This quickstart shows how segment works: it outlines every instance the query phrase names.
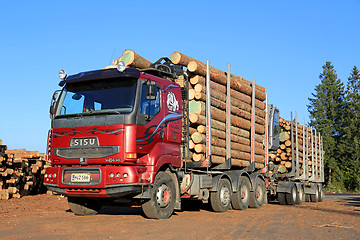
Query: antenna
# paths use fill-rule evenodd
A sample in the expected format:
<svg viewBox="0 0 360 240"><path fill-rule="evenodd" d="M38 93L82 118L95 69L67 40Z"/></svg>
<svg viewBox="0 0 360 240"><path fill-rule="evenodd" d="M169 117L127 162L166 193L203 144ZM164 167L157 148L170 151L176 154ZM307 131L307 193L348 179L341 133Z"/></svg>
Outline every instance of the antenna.
<svg viewBox="0 0 360 240"><path fill-rule="evenodd" d="M116 50L116 48L114 48L113 52L109 61L109 64L107 65L111 65L112 63L112 59L113 61L114 54Z"/></svg>

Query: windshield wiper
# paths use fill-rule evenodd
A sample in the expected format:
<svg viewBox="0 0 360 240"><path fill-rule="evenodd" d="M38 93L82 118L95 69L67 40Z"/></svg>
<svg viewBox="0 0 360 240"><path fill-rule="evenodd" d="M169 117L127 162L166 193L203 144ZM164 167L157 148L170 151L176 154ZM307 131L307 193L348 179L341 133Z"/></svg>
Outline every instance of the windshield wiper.
<svg viewBox="0 0 360 240"><path fill-rule="evenodd" d="M79 117L93 115L111 114L123 114L119 112L114 110L97 111L92 110L88 110L87 112L73 114L59 115L54 118L60 118L75 117Z"/></svg>

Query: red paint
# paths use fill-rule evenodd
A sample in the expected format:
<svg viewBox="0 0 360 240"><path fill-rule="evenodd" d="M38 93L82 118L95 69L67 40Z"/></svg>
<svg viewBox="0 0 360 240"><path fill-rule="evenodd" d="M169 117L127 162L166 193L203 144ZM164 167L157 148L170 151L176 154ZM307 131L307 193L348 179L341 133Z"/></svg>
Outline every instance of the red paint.
<svg viewBox="0 0 360 240"><path fill-rule="evenodd" d="M148 184L152 183L157 172L165 165L170 165L174 167L181 167L180 149L182 124L182 107L181 90L179 86L167 80L146 74L142 74L140 79L155 81L160 86L161 108L159 113L144 126L140 125L126 124L94 126L73 127L52 129L49 131L48 142L49 153L48 158L51 162L53 166L46 169L46 176L53 176L44 178L45 183L65 190L66 195L72 196L97 197L109 197L105 191L112 185L119 185L123 184L127 185ZM118 153L106 157L92 158L86 158L86 164L82 166L81 158L68 158L56 156L56 149L66 148L70 148L70 142L72 138L88 138L96 136L99 148L111 146L118 149ZM86 173L92 169L97 169L99 173L91 173L90 178L98 184L80 183L71 183L71 173L63 175L68 169L77 170L81 170ZM169 109L167 99L170 95L178 101L178 108ZM126 158L127 153L136 154L138 158L132 159ZM109 177L112 172L115 177ZM120 178L115 176L120 173Z"/></svg>

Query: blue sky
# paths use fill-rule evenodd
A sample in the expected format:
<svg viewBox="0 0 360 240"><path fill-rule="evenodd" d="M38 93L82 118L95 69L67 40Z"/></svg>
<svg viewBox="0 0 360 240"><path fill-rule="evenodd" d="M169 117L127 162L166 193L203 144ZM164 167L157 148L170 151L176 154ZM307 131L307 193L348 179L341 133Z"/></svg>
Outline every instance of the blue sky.
<svg viewBox="0 0 360 240"><path fill-rule="evenodd" d="M124 49L132 49L152 62L177 50L201 61L209 60L212 66L224 70L229 62L232 67L232 73L250 79L255 78L258 84L266 88L270 102L279 108L283 117L289 119L290 111L297 111L299 117L308 119L307 105L316 85L320 83L319 76L326 61L332 62L340 79L345 83L354 65L360 67L360 4L360 0L336 1L210 1L113 1L20 1L0 1L0 82L0 139L12 149L23 148L45 152L47 133L50 126L49 111L50 100L54 91L58 89L58 69L65 68L69 74L103 68L114 58L120 57Z"/></svg>

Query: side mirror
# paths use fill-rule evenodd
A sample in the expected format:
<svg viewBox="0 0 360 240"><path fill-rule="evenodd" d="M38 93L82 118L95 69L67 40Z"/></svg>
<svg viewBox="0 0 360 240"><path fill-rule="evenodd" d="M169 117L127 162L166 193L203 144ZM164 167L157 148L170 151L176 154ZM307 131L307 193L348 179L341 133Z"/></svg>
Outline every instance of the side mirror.
<svg viewBox="0 0 360 240"><path fill-rule="evenodd" d="M60 90L56 90L53 95L51 101L50 108L49 110L51 118L52 118L52 117L55 113L55 102L57 101Z"/></svg>
<svg viewBox="0 0 360 240"><path fill-rule="evenodd" d="M152 81L147 81L146 86L146 99L149 100L154 100L156 99L156 95L157 91L156 82Z"/></svg>

